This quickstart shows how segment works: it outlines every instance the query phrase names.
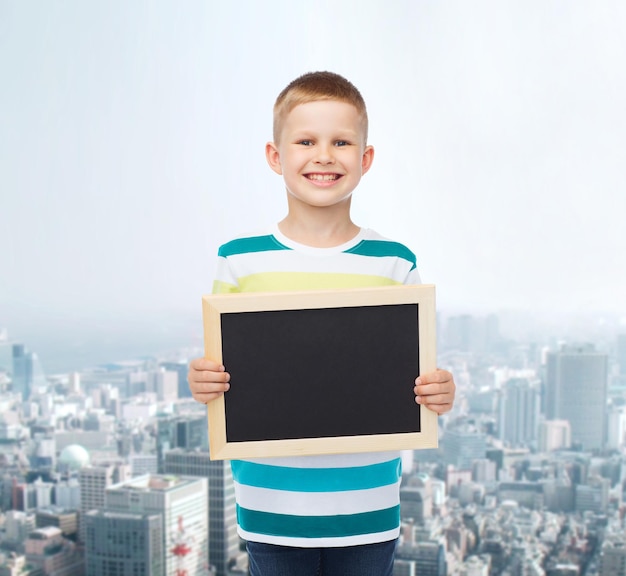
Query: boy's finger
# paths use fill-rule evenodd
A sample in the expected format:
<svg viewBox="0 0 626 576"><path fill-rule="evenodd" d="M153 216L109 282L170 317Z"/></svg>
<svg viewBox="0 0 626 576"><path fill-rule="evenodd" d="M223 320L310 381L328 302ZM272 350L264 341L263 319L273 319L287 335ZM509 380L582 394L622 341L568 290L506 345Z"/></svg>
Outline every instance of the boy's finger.
<svg viewBox="0 0 626 576"><path fill-rule="evenodd" d="M423 404L428 406L432 405L436 405L451 404L452 399L450 394L439 394L435 395L428 395L430 396L418 395L416 397L416 403Z"/></svg>
<svg viewBox="0 0 626 576"><path fill-rule="evenodd" d="M425 384L421 383L421 384L414 386L414 394L421 396L430 396L436 394L449 394L452 392L448 387L447 383L441 383Z"/></svg>
<svg viewBox="0 0 626 576"><path fill-rule="evenodd" d="M452 406L451 404L442 404L438 405L429 405L425 407L439 415L443 414L450 411Z"/></svg>
<svg viewBox="0 0 626 576"><path fill-rule="evenodd" d="M416 396L415 401L419 404L439 414L441 414L450 410L452 406L451 400L444 395L439 396L429 397L428 398Z"/></svg>
<svg viewBox="0 0 626 576"><path fill-rule="evenodd" d="M206 394L219 393L226 391L230 388L230 384L227 382L222 383L212 382L196 382L196 393L202 393Z"/></svg>
<svg viewBox="0 0 626 576"><path fill-rule="evenodd" d="M416 379L415 383L416 385L448 382L452 379L451 375L448 371L442 370L438 370L428 373L422 374Z"/></svg>
<svg viewBox="0 0 626 576"><path fill-rule="evenodd" d="M225 367L221 364L212 360L204 358L197 358L190 363L190 367L196 370L201 371L206 371L204 370L219 372L224 371Z"/></svg>
<svg viewBox="0 0 626 576"><path fill-rule="evenodd" d="M189 379L190 381L203 382L211 382L222 383L230 381L230 374L226 372L202 371L198 371L193 374L193 377Z"/></svg>

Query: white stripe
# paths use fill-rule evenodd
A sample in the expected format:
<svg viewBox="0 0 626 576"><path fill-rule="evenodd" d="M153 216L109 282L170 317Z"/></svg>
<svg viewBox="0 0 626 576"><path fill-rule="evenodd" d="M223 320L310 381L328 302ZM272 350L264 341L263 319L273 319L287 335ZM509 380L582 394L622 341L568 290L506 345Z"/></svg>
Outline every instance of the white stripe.
<svg viewBox="0 0 626 576"><path fill-rule="evenodd" d="M287 546L308 548L319 547L341 547L367 544L385 542L397 539L400 533L400 528L382 532L370 534L361 534L353 536L333 538L294 538L250 533L238 527L238 533L243 540Z"/></svg>
<svg viewBox="0 0 626 576"><path fill-rule="evenodd" d="M236 499L240 506L252 510L282 514L305 516L349 515L390 508L399 504L399 486L400 482L377 488L351 491L315 493L284 491L248 486L243 486L235 482L235 489Z"/></svg>
<svg viewBox="0 0 626 576"><path fill-rule="evenodd" d="M397 451L386 451L384 452L379 452L348 454L339 454L312 456L285 457L246 459L246 461L258 464L286 467L299 468L348 468L366 466L388 462L401 457L401 452Z"/></svg>
<svg viewBox="0 0 626 576"><path fill-rule="evenodd" d="M311 273L336 273L378 275L383 275L387 276L391 273L398 282L402 282L407 273L412 267L412 263L396 256L388 256L374 257L348 253L336 255L332 258L316 257L304 257L298 252L283 250L281 251L268 251L263 253L263 273L279 272L296 273L300 272ZM252 252L229 256L228 261L237 271L237 277L245 276L257 272L259 267L258 253ZM394 272L400 267L402 276L398 278ZM375 261L376 267L372 266Z"/></svg>
<svg viewBox="0 0 626 576"><path fill-rule="evenodd" d="M233 275L227 259L222 257L218 257L217 265L214 276L214 280L230 284L237 285L237 279Z"/></svg>

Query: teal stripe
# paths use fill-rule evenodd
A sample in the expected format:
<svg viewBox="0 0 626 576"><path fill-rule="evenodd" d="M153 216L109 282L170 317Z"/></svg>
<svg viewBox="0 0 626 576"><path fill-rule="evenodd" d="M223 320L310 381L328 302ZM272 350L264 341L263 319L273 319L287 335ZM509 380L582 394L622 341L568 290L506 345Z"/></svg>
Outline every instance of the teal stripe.
<svg viewBox="0 0 626 576"><path fill-rule="evenodd" d="M401 459L397 458L390 461L366 466L345 468L302 468L275 466L242 461L232 461L231 466L234 479L240 484L277 490L300 492L333 492L370 489L397 483L401 473Z"/></svg>
<svg viewBox="0 0 626 576"><path fill-rule="evenodd" d="M218 251L218 256L223 257L227 257L240 254L259 252L281 250L291 250L291 249L277 241L273 235L264 235L266 236L251 237L236 239L229 242L221 246Z"/></svg>
<svg viewBox="0 0 626 576"><path fill-rule="evenodd" d="M400 507L396 506L386 509L350 515L316 516L298 516L263 512L246 509L237 505L237 513L238 523L242 529L252 533L279 536L307 538L342 537L382 532L397 529L400 523Z"/></svg>
<svg viewBox="0 0 626 576"><path fill-rule="evenodd" d="M402 244L395 242L383 240L363 240L351 249L345 251L345 253L358 254L356 255L379 257L397 257L409 261L412 265L411 271L416 268L416 258L412 251Z"/></svg>

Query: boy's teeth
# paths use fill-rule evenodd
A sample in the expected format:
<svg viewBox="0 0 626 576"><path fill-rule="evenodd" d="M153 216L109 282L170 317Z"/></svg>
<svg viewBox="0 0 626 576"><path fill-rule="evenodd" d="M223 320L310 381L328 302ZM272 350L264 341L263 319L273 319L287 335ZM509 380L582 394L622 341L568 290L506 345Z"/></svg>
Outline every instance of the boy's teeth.
<svg viewBox="0 0 626 576"><path fill-rule="evenodd" d="M313 180L324 181L335 180L337 176L335 175L337 174L310 174L308 177Z"/></svg>

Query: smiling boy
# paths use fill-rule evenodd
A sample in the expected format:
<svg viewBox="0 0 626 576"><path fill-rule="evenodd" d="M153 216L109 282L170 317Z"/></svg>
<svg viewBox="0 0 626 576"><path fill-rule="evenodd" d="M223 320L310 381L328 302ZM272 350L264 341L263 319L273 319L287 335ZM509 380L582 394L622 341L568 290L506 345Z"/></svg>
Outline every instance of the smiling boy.
<svg viewBox="0 0 626 576"><path fill-rule="evenodd" d="M413 253L406 247L356 225L350 215L352 194L373 162L374 148L367 144L368 119L365 104L359 91L345 78L330 72L313 72L297 78L280 93L274 107L273 141L266 144L266 158L270 168L282 177L287 190L287 217L267 232L239 237L219 248L214 293L347 288L420 283ZM396 452L257 459L233 462L239 535L247 541L251 576L392 576L393 558L400 527L399 490L401 475L400 454ZM225 367L207 359L196 359L190 363L189 382L194 399L207 404L230 389L230 377ZM456 387L451 373L438 369L411 382L417 402L440 414L451 410Z"/></svg>

